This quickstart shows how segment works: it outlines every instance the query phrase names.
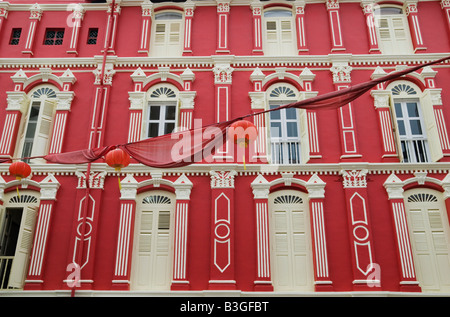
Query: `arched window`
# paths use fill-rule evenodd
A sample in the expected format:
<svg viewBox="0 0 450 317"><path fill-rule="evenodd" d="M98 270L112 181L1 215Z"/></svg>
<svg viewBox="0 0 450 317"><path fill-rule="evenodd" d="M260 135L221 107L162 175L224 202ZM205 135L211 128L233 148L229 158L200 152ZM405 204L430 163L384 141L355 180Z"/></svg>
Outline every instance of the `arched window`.
<svg viewBox="0 0 450 317"><path fill-rule="evenodd" d="M381 6L375 7L374 14L376 28L381 52L385 54L412 54L413 50L408 22L403 10L401 7L391 6Z"/></svg>
<svg viewBox="0 0 450 317"><path fill-rule="evenodd" d="M271 255L274 289L276 291L313 291L313 283L314 281L310 226L308 212L307 194L293 190L282 190L269 194L270 225L272 250Z"/></svg>
<svg viewBox="0 0 450 317"><path fill-rule="evenodd" d="M37 214L37 210L39 205L39 197L34 191L22 190L20 198L15 191L4 195L5 204L0 207L0 289L19 289L23 288L30 256L34 234Z"/></svg>
<svg viewBox="0 0 450 317"><path fill-rule="evenodd" d="M398 140L398 146L401 151L402 161L406 163L427 162L431 161L430 150L428 139L429 137L425 120L424 111L420 101L421 91L417 86L410 82L404 81L399 81L388 86L392 93L393 105L393 113L396 123L396 135ZM433 118L428 119L433 120Z"/></svg>
<svg viewBox="0 0 450 317"><path fill-rule="evenodd" d="M161 57L168 56L181 56L183 47L182 48L183 13L176 11L164 11L155 15L154 22L154 26L152 26L152 39L150 48L152 56L157 56Z"/></svg>
<svg viewBox="0 0 450 317"><path fill-rule="evenodd" d="M407 211L409 232L411 239L415 268L418 282L424 292L450 292L450 237L449 222L444 202L441 193L433 190L421 188L405 191L404 195L405 199L405 206Z"/></svg>
<svg viewBox="0 0 450 317"><path fill-rule="evenodd" d="M279 56L282 55L296 55L296 45L295 34L294 19L292 11L286 9L276 8L274 9L269 9L264 11L264 35L263 49L265 55Z"/></svg>
<svg viewBox="0 0 450 317"><path fill-rule="evenodd" d="M171 193L164 191L153 191L141 193L136 199L136 210L135 235L131 276L131 288L135 290L170 290L172 267L172 256L171 247L173 231L172 226L172 220L175 207L175 196Z"/></svg>
<svg viewBox="0 0 450 317"><path fill-rule="evenodd" d="M297 109L292 108L290 109L281 109L283 110L269 112L269 116L271 160L271 164L299 164L301 151L300 146L300 142L301 134L299 120L300 115ZM277 84L267 89L269 109L273 109L286 104L294 102L298 100L298 92L292 85L286 84Z"/></svg>
<svg viewBox="0 0 450 317"><path fill-rule="evenodd" d="M34 89L29 93L30 103L24 115L23 123L19 132L18 145L16 148L16 155L19 157L30 157L46 155L49 147L53 121L56 105L56 93L57 89L53 86L47 85L43 85Z"/></svg>
<svg viewBox="0 0 450 317"><path fill-rule="evenodd" d="M174 132L177 122L178 92L175 87L168 85L157 85L147 92L148 106L145 114L144 115L144 134L145 138L154 137Z"/></svg>

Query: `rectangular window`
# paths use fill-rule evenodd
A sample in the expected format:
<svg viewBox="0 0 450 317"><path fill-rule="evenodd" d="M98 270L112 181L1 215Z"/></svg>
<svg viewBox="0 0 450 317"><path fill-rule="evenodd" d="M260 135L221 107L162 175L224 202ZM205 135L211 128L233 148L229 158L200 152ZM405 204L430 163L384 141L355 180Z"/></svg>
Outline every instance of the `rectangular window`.
<svg viewBox="0 0 450 317"><path fill-rule="evenodd" d="M300 144L299 121L297 117L297 110L291 108L289 109L284 109L277 111L273 111L269 113L270 125L272 164L300 164ZM282 104L276 103L277 104L271 103L270 106L271 109L279 107Z"/></svg>
<svg viewBox="0 0 450 317"><path fill-rule="evenodd" d="M87 44L89 45L93 45L97 44L98 34L98 28L90 28L89 30Z"/></svg>
<svg viewBox="0 0 450 317"><path fill-rule="evenodd" d="M64 29L47 29L46 32L45 36L44 45L62 45L63 43L64 33Z"/></svg>
<svg viewBox="0 0 450 317"><path fill-rule="evenodd" d="M265 55L295 55L296 45L294 27L292 15L291 11L281 10L274 10L265 12L264 17L265 32L264 47L264 51Z"/></svg>
<svg viewBox="0 0 450 317"><path fill-rule="evenodd" d="M399 8L400 12L396 14L392 14L392 12L386 12L392 15L388 15L383 13L375 16L375 23L378 35L381 51L385 54L411 54L413 51L409 30L408 23L405 17Z"/></svg>
<svg viewBox="0 0 450 317"><path fill-rule="evenodd" d="M424 129L424 125L419 106L417 102L409 101L402 102L395 102L394 107L397 124L399 138L404 162L430 162L427 138Z"/></svg>
<svg viewBox="0 0 450 317"><path fill-rule="evenodd" d="M176 118L176 103L168 102L160 105L149 104L148 110L147 131L147 137L154 137L170 133L172 133L175 128Z"/></svg>
<svg viewBox="0 0 450 317"><path fill-rule="evenodd" d="M13 28L11 34L10 45L18 45L19 43L22 30L21 28Z"/></svg>

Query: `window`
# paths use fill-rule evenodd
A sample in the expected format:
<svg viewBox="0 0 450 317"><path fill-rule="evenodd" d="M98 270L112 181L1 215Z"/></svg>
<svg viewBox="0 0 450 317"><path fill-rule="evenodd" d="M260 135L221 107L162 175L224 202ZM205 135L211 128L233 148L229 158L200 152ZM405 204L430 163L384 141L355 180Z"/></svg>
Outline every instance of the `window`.
<svg viewBox="0 0 450 317"><path fill-rule="evenodd" d="M405 205L408 219L407 220L417 278L420 286L423 292L450 292L450 244L449 225L447 213L441 193L436 191L424 188L418 188L405 191Z"/></svg>
<svg viewBox="0 0 450 317"><path fill-rule="evenodd" d="M10 45L18 45L19 43L22 30L21 28L13 28L11 34Z"/></svg>
<svg viewBox="0 0 450 317"><path fill-rule="evenodd" d="M46 32L45 36L44 45L62 45L63 43L64 33L64 29L47 29Z"/></svg>
<svg viewBox="0 0 450 317"><path fill-rule="evenodd" d="M269 119L271 151L271 164L300 164L300 131L298 110L293 108L269 112ZM293 89L285 85L276 87L269 92L269 104L270 110L297 100L296 95Z"/></svg>
<svg viewBox="0 0 450 317"><path fill-rule="evenodd" d="M144 135L148 138L154 137L170 133L172 133L176 126L177 101L178 101L176 93L173 89L163 86L164 87L159 87L150 92L148 105L148 109L144 126L146 130Z"/></svg>
<svg viewBox="0 0 450 317"><path fill-rule="evenodd" d="M41 87L34 90L31 94L31 99L30 106L26 115L21 137L19 139L18 155L23 158L37 156L41 156L47 154L54 112L54 101L56 98L56 91L49 87ZM27 159L24 161L31 161Z"/></svg>
<svg viewBox="0 0 450 317"><path fill-rule="evenodd" d="M269 226L271 229L271 255L273 278L274 291L313 291L313 264L311 248L311 237L308 213L307 194L292 190L280 190L269 195L269 209L271 217Z"/></svg>
<svg viewBox="0 0 450 317"><path fill-rule="evenodd" d="M413 53L411 38L407 20L402 8L396 7L380 7L374 10L375 23L381 52L385 54L409 54Z"/></svg>
<svg viewBox="0 0 450 317"><path fill-rule="evenodd" d="M98 28L90 28L88 33L88 37L87 44L89 45L93 45L97 44L98 34Z"/></svg>
<svg viewBox="0 0 450 317"><path fill-rule="evenodd" d="M171 224L171 214L173 214L175 207L175 196L171 193L163 191L153 191L140 194L137 198L136 208L135 237L131 275L131 289L136 290L170 290L172 266L172 256L171 247L173 231Z"/></svg>
<svg viewBox="0 0 450 317"><path fill-rule="evenodd" d="M30 190L28 193L21 193L21 199L14 193L9 193L9 198L5 199L5 206L0 206L0 289L18 289L22 288L25 280L34 232L37 213L38 200Z"/></svg>
<svg viewBox="0 0 450 317"><path fill-rule="evenodd" d="M152 34L151 56L181 56L182 52L182 25L183 16L181 13L169 11L156 14Z"/></svg>
<svg viewBox="0 0 450 317"><path fill-rule="evenodd" d="M418 103L417 101L402 101L394 103L395 112L397 120L398 133L400 138L401 148L404 162L430 162L427 138L425 133L423 120Z"/></svg>
<svg viewBox="0 0 450 317"><path fill-rule="evenodd" d="M264 41L264 51L265 55L296 55L296 45L293 19L293 15L291 11L278 9L264 11L264 30L265 34Z"/></svg>

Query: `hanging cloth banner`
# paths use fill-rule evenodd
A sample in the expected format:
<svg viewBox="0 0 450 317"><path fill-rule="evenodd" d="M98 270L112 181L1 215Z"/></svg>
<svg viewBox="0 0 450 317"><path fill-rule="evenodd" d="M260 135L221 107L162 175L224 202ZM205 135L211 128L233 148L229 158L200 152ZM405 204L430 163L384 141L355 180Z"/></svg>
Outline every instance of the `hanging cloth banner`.
<svg viewBox="0 0 450 317"><path fill-rule="evenodd" d="M397 71L382 77L337 91L328 93L312 98L288 104L273 109L257 112L227 121L185 131L177 132L126 144L108 146L101 148L83 150L43 156L49 163L70 164L79 164L93 162L101 158L109 151L116 148L121 148L141 164L157 168L171 168L180 167L203 161L214 154L218 148L225 143L227 136L227 127L236 121L259 114L287 108L318 109L335 109L350 103L380 83L393 80L427 66L443 62L450 59L450 55L448 57L411 67L401 71ZM2 162L11 161L7 159Z"/></svg>

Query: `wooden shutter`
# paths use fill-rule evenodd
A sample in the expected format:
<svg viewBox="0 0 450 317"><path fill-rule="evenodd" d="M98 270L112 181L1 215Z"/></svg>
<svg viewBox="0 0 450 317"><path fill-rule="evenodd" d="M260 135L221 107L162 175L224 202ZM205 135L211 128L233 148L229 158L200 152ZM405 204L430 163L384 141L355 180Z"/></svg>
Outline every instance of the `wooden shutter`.
<svg viewBox="0 0 450 317"><path fill-rule="evenodd" d="M397 150L398 157L400 162L403 162L404 158L402 148L398 126L397 116L396 114L395 107L395 103L393 99L392 94L390 94L390 105L391 115L393 122L392 121L392 126L394 130L394 134L395 142Z"/></svg>
<svg viewBox="0 0 450 317"><path fill-rule="evenodd" d="M378 30L379 40L381 47L383 53L388 54L412 54L412 45L410 36L409 29L406 19L402 14L398 16L387 16L378 18Z"/></svg>
<svg viewBox="0 0 450 317"><path fill-rule="evenodd" d="M294 55L294 36L293 30L292 23L291 19L272 18L266 21L265 40L265 54L270 55Z"/></svg>
<svg viewBox="0 0 450 317"><path fill-rule="evenodd" d="M39 117L37 124L33 146L32 151L32 156L38 156L47 154L52 125L53 113L53 104L45 99L42 103L41 101Z"/></svg>
<svg viewBox="0 0 450 317"><path fill-rule="evenodd" d="M23 286L26 275L33 240L37 213L37 208L35 207L28 206L24 208L20 228L15 254L11 269L8 286L10 288L22 288Z"/></svg>
<svg viewBox="0 0 450 317"><path fill-rule="evenodd" d="M266 48L265 53L268 55L278 55L279 47L278 49L279 41L278 28L277 21L266 21Z"/></svg>
<svg viewBox="0 0 450 317"><path fill-rule="evenodd" d="M293 32L292 23L290 19L286 20L281 20L279 21L280 25L280 49L281 47L280 55L293 55L293 49L294 43Z"/></svg>
<svg viewBox="0 0 450 317"><path fill-rule="evenodd" d="M301 163L304 164L308 162L310 158L310 151L308 127L307 112L304 108L299 110L300 120L300 143L301 159Z"/></svg>
<svg viewBox="0 0 450 317"><path fill-rule="evenodd" d="M443 153L441 145L433 108L430 95L426 93L422 99L421 108L423 117L430 153L430 157L433 162L437 162L439 160L443 157Z"/></svg>
<svg viewBox="0 0 450 317"><path fill-rule="evenodd" d="M153 48L153 55L158 56L177 56L181 55L181 23L178 19L177 21L171 21L157 22L155 26L155 32Z"/></svg>

